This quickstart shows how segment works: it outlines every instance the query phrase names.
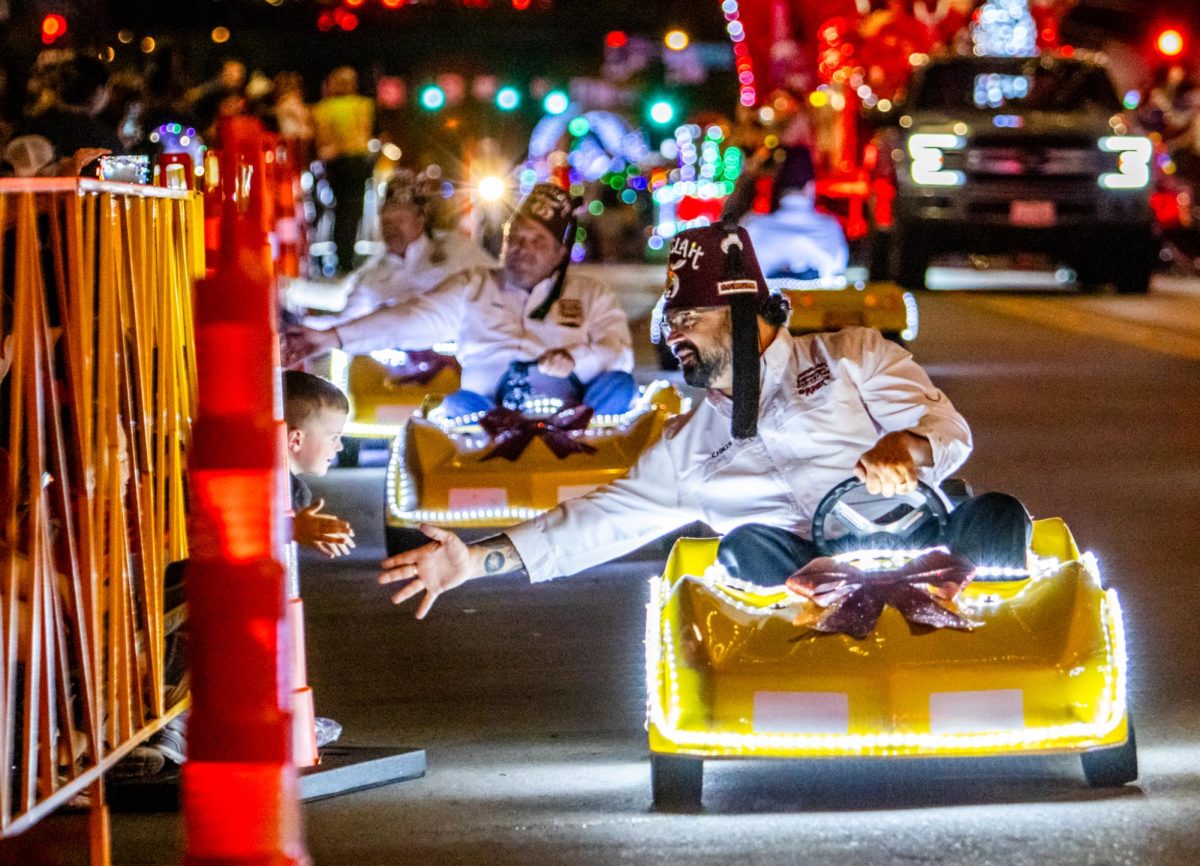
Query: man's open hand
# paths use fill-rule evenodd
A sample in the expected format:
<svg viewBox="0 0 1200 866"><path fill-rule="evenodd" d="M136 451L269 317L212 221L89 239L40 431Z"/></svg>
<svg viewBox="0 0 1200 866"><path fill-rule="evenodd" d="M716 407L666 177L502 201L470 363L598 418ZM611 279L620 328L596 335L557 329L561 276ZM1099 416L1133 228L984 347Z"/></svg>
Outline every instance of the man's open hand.
<svg viewBox="0 0 1200 866"><path fill-rule="evenodd" d="M855 474L859 480L865 482L868 492L886 497L915 491L919 478L917 465L932 465L932 454L928 440L923 437L904 431L887 433L869 450L861 456L855 468Z"/></svg>
<svg viewBox="0 0 1200 866"><path fill-rule="evenodd" d="M308 358L340 346L340 342L335 329L319 330L294 325L281 335L280 362L284 368L294 368Z"/></svg>
<svg viewBox="0 0 1200 866"><path fill-rule="evenodd" d="M390 557L382 562L383 570L376 579L382 585L404 581L405 585L392 595L392 603L400 604L424 592L415 614L417 619L423 619L441 594L460 585L473 577L471 557L467 547L454 533L428 524L422 524L420 530L431 539L430 544Z"/></svg>
<svg viewBox="0 0 1200 866"><path fill-rule="evenodd" d="M355 546L353 530L349 523L333 515L320 513L325 501L321 499L295 514L293 520L293 538L297 543L317 550L331 558L347 555Z"/></svg>
<svg viewBox="0 0 1200 866"><path fill-rule="evenodd" d="M537 360L538 371L544 375L553 377L564 378L570 375L576 366L573 357L566 349L559 348L547 350Z"/></svg>

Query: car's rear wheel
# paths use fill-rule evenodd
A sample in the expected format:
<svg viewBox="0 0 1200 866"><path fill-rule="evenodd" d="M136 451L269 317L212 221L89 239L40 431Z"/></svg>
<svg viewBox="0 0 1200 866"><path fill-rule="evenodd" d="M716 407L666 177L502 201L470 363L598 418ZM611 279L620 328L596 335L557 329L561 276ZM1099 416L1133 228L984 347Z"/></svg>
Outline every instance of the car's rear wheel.
<svg viewBox="0 0 1200 866"><path fill-rule="evenodd" d="M406 527L385 526L385 540L388 557L415 549L429 543L431 539L419 530Z"/></svg>
<svg viewBox="0 0 1200 866"><path fill-rule="evenodd" d="M1148 259L1144 261L1140 259L1130 261L1118 267L1114 272L1113 279L1115 291L1119 294L1144 294L1148 293L1153 272L1154 262Z"/></svg>
<svg viewBox="0 0 1200 866"><path fill-rule="evenodd" d="M1092 787L1119 787L1136 780L1139 773L1138 769L1137 750L1133 719L1128 717L1128 736L1126 742L1121 746L1092 750L1081 755L1082 766L1088 784Z"/></svg>
<svg viewBox="0 0 1200 866"><path fill-rule="evenodd" d="M703 759L676 755L652 754L650 760L653 803L656 808L696 810L700 808L702 799L703 775Z"/></svg>
<svg viewBox="0 0 1200 866"><path fill-rule="evenodd" d="M345 468L352 468L358 466L361 452L361 440L354 438L343 438L342 443L342 449L337 455L337 466Z"/></svg>
<svg viewBox="0 0 1200 866"><path fill-rule="evenodd" d="M927 242L922 238L913 234L910 230L897 228L894 232L891 255L891 273L896 282L906 289L924 289L926 273L931 256Z"/></svg>

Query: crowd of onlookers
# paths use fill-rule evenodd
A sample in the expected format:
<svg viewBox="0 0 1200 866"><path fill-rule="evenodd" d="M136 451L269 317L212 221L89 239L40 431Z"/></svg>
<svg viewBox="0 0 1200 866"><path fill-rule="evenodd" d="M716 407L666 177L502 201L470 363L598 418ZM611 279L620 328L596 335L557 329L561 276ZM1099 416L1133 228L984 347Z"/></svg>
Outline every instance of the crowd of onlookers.
<svg viewBox="0 0 1200 866"><path fill-rule="evenodd" d="M347 136L339 129L321 126L319 118L330 113L324 99L312 106L306 103L302 78L297 72L283 71L271 78L259 71L248 73L245 64L232 56L223 60L213 77L192 84L173 53L165 50L145 68L118 68L92 56L49 48L40 54L24 84L12 69L0 75L0 89L9 88L0 111L0 176L30 176L77 173L101 152L154 155L168 145L193 149L218 144L218 124L222 118L248 114L262 120L266 128L298 144L301 157L315 156L318 137L327 157L336 157ZM373 102L357 95L357 79L350 68L337 69L324 84L326 97L352 95L365 104L366 134L360 143L364 151L373 123ZM159 134L163 128L191 133L169 139ZM11 93L12 88L23 88L23 93Z"/></svg>

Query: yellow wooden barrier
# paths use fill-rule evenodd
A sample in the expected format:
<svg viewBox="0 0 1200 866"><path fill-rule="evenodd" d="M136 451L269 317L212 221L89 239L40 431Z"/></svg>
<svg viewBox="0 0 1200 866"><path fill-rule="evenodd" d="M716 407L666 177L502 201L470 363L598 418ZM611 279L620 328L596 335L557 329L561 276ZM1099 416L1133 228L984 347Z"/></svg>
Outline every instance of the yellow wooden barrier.
<svg viewBox="0 0 1200 866"><path fill-rule="evenodd" d="M164 692L164 572L168 564L186 558L186 462L195 392L191 286L204 270L202 201L196 193L77 179L0 180L0 226L2 230L0 336L11 365L0 384L0 442L8 469L0 472L0 836L18 833L87 788L92 796L92 862L108 862L107 815L101 778L106 770L185 707L186 698L167 707Z"/></svg>

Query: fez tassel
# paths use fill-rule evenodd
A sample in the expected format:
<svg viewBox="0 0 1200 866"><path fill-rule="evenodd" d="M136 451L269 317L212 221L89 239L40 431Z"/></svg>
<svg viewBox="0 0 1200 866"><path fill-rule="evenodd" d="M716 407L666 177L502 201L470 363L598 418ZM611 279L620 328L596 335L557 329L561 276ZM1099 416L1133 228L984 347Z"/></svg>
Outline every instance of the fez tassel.
<svg viewBox="0 0 1200 866"><path fill-rule="evenodd" d="M597 449L572 435L587 428L593 413L592 407L581 405L560 411L544 420L529 418L520 412L502 407L490 411L480 419L480 425L496 444L483 460L502 457L513 462L519 458L535 436L541 438L559 460L573 453L593 453Z"/></svg>
<svg viewBox="0 0 1200 866"><path fill-rule="evenodd" d="M893 606L911 623L930 627L969 630L977 625L958 609L955 602L962 590L974 578L975 568L968 560L935 549L918 557L893 572L873 574L830 557L821 557L807 564L786 580L787 589L807 599L806 609L793 622L823 633L843 633L862 639L872 632L886 606Z"/></svg>

